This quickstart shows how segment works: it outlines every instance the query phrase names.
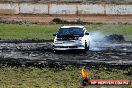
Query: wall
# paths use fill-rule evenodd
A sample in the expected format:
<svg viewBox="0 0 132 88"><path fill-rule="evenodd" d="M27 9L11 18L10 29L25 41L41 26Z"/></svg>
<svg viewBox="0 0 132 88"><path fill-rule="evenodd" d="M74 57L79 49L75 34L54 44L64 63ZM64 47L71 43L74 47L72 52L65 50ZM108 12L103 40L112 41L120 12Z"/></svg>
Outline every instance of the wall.
<svg viewBox="0 0 132 88"><path fill-rule="evenodd" d="M0 14L104 14L121 15L132 15L132 5L120 5L104 4L39 4L23 3L20 4L16 3L11 4L7 3L3 3L3 5L1 2L0 7Z"/></svg>
<svg viewBox="0 0 132 88"><path fill-rule="evenodd" d="M28 13L27 14L29 13L30 14L48 14L48 5L46 4L20 4L19 6L20 8L19 13L22 14Z"/></svg>
<svg viewBox="0 0 132 88"><path fill-rule="evenodd" d="M105 9L103 5L93 4L83 4L85 5L80 5L79 8L79 13L82 14L104 14L104 11Z"/></svg>
<svg viewBox="0 0 132 88"><path fill-rule="evenodd" d="M0 14L19 14L19 5L17 4L0 4Z"/></svg>
<svg viewBox="0 0 132 88"><path fill-rule="evenodd" d="M76 14L76 9L77 11L76 6L75 4L70 5L72 4L69 5L65 4L57 4L59 5L55 4L52 4L50 8L50 14Z"/></svg>
<svg viewBox="0 0 132 88"><path fill-rule="evenodd" d="M105 7L106 11L106 14L132 14L132 5L106 5L106 9Z"/></svg>

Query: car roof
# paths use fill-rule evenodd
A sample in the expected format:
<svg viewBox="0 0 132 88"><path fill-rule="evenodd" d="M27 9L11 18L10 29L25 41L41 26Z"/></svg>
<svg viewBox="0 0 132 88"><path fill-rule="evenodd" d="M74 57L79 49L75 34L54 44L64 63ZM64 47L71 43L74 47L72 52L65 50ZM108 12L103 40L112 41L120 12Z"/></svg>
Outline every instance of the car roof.
<svg viewBox="0 0 132 88"><path fill-rule="evenodd" d="M60 28L68 28L75 27L80 28L84 28L84 26L63 26Z"/></svg>

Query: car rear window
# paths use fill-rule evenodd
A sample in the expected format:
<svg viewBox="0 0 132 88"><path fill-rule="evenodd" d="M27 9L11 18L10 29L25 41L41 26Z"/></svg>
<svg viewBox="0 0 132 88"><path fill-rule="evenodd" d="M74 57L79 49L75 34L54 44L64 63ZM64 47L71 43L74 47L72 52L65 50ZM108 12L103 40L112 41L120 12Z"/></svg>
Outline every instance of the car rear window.
<svg viewBox="0 0 132 88"><path fill-rule="evenodd" d="M58 35L84 35L84 30L81 28L74 27L70 28L60 28L60 29L57 34Z"/></svg>

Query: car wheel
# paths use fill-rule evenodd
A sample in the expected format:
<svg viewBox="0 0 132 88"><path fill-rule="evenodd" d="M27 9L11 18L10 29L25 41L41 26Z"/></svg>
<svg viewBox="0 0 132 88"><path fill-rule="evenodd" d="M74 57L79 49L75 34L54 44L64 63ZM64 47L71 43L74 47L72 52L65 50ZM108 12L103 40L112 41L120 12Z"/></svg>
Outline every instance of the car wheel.
<svg viewBox="0 0 132 88"><path fill-rule="evenodd" d="M88 50L87 43L85 40L85 51L87 51Z"/></svg>
<svg viewBox="0 0 132 88"><path fill-rule="evenodd" d="M89 50L90 46L90 42L87 43L86 41L87 47L87 52Z"/></svg>
<svg viewBox="0 0 132 88"><path fill-rule="evenodd" d="M89 46L88 45L87 50L89 50Z"/></svg>

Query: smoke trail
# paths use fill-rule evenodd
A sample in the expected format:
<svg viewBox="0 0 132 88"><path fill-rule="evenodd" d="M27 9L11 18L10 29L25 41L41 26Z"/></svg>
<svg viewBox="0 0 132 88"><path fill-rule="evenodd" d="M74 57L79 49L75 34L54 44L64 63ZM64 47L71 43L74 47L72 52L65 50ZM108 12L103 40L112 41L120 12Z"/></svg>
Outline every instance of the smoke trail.
<svg viewBox="0 0 132 88"><path fill-rule="evenodd" d="M91 32L90 35L90 50L96 51L103 50L99 47L103 46L105 40L104 37L106 36L99 31L93 31L95 32Z"/></svg>
<svg viewBox="0 0 132 88"><path fill-rule="evenodd" d="M132 52L132 45L131 47L132 43L131 42L127 43L129 42L124 43L126 42L121 42L126 40L123 38L122 39L123 36L118 34L106 35L102 33L100 32L102 31L93 31L95 32L91 32L89 38L90 36L90 47L89 47L91 51L104 51L108 50L106 51L111 50L112 52L112 50L116 51L114 50L118 51L125 52Z"/></svg>

